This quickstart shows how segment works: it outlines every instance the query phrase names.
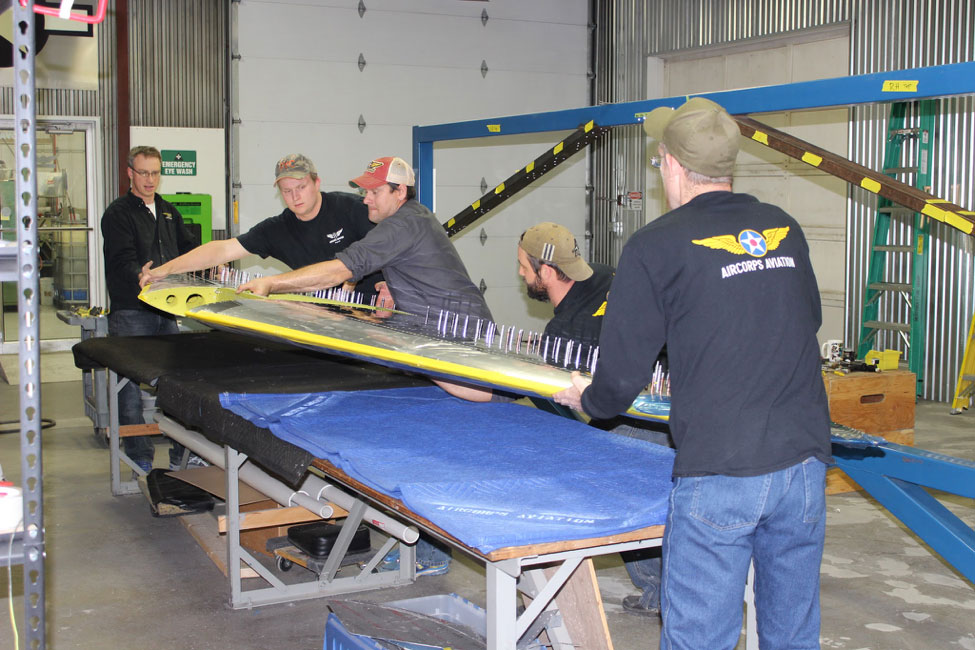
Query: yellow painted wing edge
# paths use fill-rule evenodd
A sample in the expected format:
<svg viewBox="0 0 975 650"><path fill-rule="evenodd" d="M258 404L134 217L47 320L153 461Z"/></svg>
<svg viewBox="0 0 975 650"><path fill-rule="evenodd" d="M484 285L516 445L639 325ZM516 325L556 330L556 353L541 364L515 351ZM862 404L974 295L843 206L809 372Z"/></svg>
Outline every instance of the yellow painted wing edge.
<svg viewBox="0 0 975 650"><path fill-rule="evenodd" d="M480 383L487 383L501 387L531 391L543 397L550 397L569 385L556 386L527 380L513 381L511 377L502 373L473 368L459 364L352 342L323 335L300 331L280 326L258 323L252 320L235 317L220 313L204 312L194 312L189 316L202 322L274 336L298 343L321 347L396 363L421 370L426 370L450 377L464 378Z"/></svg>

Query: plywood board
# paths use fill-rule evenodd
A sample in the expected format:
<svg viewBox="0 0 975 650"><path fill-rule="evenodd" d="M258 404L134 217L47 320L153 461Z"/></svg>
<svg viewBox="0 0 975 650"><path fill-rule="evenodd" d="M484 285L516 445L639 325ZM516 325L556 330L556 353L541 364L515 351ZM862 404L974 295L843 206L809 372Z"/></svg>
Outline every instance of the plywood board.
<svg viewBox="0 0 975 650"><path fill-rule="evenodd" d="M181 522L204 551L225 576L228 576L227 563L227 540L217 532L216 521L210 512L191 515L186 515L179 518ZM259 577L256 571L241 562L241 578Z"/></svg>
<svg viewBox="0 0 975 650"><path fill-rule="evenodd" d="M222 468L214 466L197 467L168 473L169 475L189 483L206 491L225 502L227 497L225 472ZM244 505L267 500L267 496L246 484L238 481L239 504Z"/></svg>

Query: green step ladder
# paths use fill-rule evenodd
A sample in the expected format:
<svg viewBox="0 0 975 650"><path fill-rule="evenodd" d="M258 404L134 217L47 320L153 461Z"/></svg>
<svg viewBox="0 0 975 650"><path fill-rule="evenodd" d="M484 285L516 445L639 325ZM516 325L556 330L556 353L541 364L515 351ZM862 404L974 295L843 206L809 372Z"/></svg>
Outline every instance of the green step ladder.
<svg viewBox="0 0 975 650"><path fill-rule="evenodd" d="M861 359L872 349L883 349L878 341L880 332L891 331L899 334L907 349L908 368L916 375L916 396L923 393L925 351L929 238L929 221L926 216L909 210L880 197L875 219L857 355ZM892 103L884 161L885 175L930 192L937 100L923 100L918 102L896 102ZM913 140L913 161L903 162L905 144ZM885 319L881 319L881 303L884 307Z"/></svg>

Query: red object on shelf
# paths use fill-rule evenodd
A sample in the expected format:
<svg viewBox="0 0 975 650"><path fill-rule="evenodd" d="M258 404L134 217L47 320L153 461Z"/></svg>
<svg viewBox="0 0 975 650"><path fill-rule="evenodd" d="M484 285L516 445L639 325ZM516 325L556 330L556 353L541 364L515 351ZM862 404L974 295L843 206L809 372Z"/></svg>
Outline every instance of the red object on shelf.
<svg viewBox="0 0 975 650"><path fill-rule="evenodd" d="M91 24L99 24L104 20L107 10L108 0L98 0L98 5L94 15L80 14L71 13L66 19ZM58 8L34 5L33 9L35 13L58 17L62 17ZM20 0L21 7L26 7L28 3L27 0ZM66 3L62 0L62 6Z"/></svg>

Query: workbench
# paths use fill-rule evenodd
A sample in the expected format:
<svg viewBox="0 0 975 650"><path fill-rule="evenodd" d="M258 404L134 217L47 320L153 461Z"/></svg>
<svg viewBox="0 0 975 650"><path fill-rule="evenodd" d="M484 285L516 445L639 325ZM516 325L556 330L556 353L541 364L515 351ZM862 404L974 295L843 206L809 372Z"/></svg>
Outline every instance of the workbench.
<svg viewBox="0 0 975 650"><path fill-rule="evenodd" d="M227 564L231 585L231 606L239 608L409 584L414 578L413 543L420 529L483 562L487 572L488 648L512 650L545 628L555 647L568 649L581 638L592 648L609 647L604 616L590 561L591 557L660 545L662 525L636 526L606 534L594 533L571 539L555 535L484 550L461 540L451 529L417 513L400 498L384 494L325 459L317 457L220 406L218 395L225 392L283 392L423 386L429 382L367 364L343 361L228 333L197 333L158 337L120 337L85 341L74 348L78 367L108 367L113 403L123 376L155 388L160 430L226 471L227 517ZM282 483L284 497L265 493L284 505L305 507L324 517L348 513L341 533L318 581L288 586L241 546L238 480L250 484L255 469ZM352 576L339 575L339 564L350 537L361 521L391 535L363 570ZM542 428L556 430L563 426L585 427L584 435L613 436L629 444L640 443L517 404L481 405L498 406L550 418ZM401 540L401 567L398 572L374 573L370 570ZM268 583L268 587L244 590L241 578L242 561ZM567 598L574 591L576 603L572 616L560 615L556 592ZM118 474L117 414L113 424L113 486ZM518 615L518 592L531 596L533 603ZM633 476L612 489L626 493L640 477ZM483 416L465 418L465 430L485 424ZM457 430L444 432L444 445L458 442ZM519 448L526 466L533 465L531 453ZM669 482L670 467L660 467L658 474ZM661 488L657 497L665 503L668 489ZM533 453L551 455L550 445ZM371 413L361 413L360 422L367 422ZM426 413L425 420L436 420L435 414Z"/></svg>

